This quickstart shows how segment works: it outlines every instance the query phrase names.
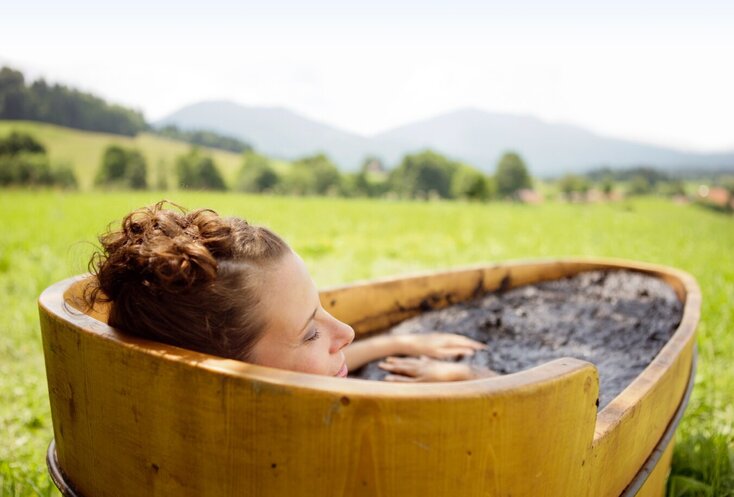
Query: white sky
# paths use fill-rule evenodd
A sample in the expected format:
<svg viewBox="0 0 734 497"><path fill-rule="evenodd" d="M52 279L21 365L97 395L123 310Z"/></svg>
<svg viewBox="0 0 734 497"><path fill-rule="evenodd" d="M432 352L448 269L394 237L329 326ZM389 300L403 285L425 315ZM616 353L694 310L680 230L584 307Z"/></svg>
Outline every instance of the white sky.
<svg viewBox="0 0 734 497"><path fill-rule="evenodd" d="M115 5L89 1L17 1L0 7L0 63L10 64L31 76L66 83L143 111L152 121L185 105L206 99L228 99L247 105L283 106L320 121L366 135L460 107L475 107L490 111L529 114L551 121L581 125L602 134L689 149L713 151L734 148L734 2L703 0L694 3L620 0L614 2L521 0L512 2L370 0L369 4L318 0L240 2L236 5L219 0L200 3L132 0Z"/></svg>

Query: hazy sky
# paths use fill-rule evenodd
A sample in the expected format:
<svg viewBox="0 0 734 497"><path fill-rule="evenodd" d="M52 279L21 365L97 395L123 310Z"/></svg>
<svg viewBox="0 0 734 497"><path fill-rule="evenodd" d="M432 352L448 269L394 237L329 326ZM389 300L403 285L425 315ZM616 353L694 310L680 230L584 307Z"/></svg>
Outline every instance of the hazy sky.
<svg viewBox="0 0 734 497"><path fill-rule="evenodd" d="M158 119L182 106L205 99L228 99L247 105L283 106L312 118L365 135L459 107L475 107L490 111L531 114L546 120L581 125L603 134L698 150L734 149L734 2L702 0L694 2L620 0L602 3L587 1L382 1L359 2L313 0L240 2L128 1L110 5L97 1L4 1L0 9L0 61L24 70L27 75L65 83L142 110L149 119Z"/></svg>

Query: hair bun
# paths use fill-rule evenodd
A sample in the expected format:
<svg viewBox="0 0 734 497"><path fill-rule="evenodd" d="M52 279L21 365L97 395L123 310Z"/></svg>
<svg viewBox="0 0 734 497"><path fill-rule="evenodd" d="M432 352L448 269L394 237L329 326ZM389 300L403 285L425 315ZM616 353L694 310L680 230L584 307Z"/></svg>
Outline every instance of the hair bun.
<svg viewBox="0 0 734 497"><path fill-rule="evenodd" d="M145 267L142 272L143 278L143 284L151 289L169 292L178 292L205 284L214 280L217 272L217 262L202 243L186 235L179 235L173 238L160 237L147 244L139 244L140 256L144 259Z"/></svg>
<svg viewBox="0 0 734 497"><path fill-rule="evenodd" d="M208 217L200 211L187 214L164 209L164 201L153 206L134 211L123 220L121 230L111 231L99 238L104 252L98 265L97 274L101 288L108 297L114 300L121 288L129 284L141 284L155 293L180 293L211 282L217 277L217 260L207 247L207 234L202 232L202 222ZM217 235L224 236L220 229Z"/></svg>

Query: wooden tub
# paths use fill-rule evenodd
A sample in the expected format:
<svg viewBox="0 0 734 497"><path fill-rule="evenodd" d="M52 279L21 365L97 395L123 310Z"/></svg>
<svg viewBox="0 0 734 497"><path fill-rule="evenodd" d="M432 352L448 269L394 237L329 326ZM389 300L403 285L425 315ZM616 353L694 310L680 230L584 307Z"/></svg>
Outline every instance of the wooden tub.
<svg viewBox="0 0 734 497"><path fill-rule="evenodd" d="M85 314L69 306L82 290L86 280L74 277L49 287L40 297L40 314L55 440L49 448L48 461L52 477L65 495L89 497L196 496L346 496L476 496L551 497L662 496L672 453L670 438L686 402L693 375L695 329L699 318L700 292L693 277L679 270L627 261L570 259L507 263L360 283L321 292L323 306L336 317L353 325L358 336L378 331L425 310L465 300L482 292L556 279L590 270L625 268L649 273L668 282L684 304L684 316L678 330L650 365L611 403L597 413L598 379L594 365L575 359L562 359L507 376L452 383L398 384L317 376L246 364L126 336L106 325L104 311Z"/></svg>

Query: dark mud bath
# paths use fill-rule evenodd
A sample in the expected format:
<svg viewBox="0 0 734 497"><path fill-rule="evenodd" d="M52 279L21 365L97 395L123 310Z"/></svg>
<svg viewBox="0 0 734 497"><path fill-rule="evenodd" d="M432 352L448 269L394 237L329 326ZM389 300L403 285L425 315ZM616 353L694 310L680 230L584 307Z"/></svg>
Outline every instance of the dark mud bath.
<svg viewBox="0 0 734 497"><path fill-rule="evenodd" d="M488 348L457 361L490 369L503 374L518 372L558 358L573 357L591 362L598 368L600 380L599 409L603 408L642 372L673 334L682 317L682 306L671 287L658 278L631 271L591 271L567 278L484 295L473 300L438 310L429 311L405 321L390 329L389 333L398 334L442 331L461 334L487 344ZM351 377L378 380L384 378L387 373L378 367L377 360L354 372Z"/></svg>

